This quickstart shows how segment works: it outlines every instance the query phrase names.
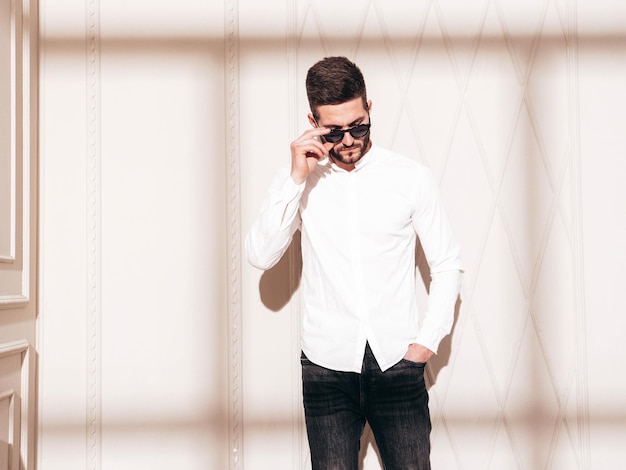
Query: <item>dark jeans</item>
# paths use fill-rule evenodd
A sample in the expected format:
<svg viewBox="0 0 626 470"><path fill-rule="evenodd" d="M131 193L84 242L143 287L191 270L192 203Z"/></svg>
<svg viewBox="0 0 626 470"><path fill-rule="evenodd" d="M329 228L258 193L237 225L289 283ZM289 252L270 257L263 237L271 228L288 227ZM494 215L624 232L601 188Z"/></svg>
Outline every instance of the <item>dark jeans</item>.
<svg viewBox="0 0 626 470"><path fill-rule="evenodd" d="M367 345L361 373L333 371L313 364L302 353L303 398L307 430L313 470L357 470L361 435L367 420L373 432L385 470L430 470L430 437L431 425L428 404L428 395L424 380L424 364L402 360L385 372L381 371L369 347Z"/></svg>

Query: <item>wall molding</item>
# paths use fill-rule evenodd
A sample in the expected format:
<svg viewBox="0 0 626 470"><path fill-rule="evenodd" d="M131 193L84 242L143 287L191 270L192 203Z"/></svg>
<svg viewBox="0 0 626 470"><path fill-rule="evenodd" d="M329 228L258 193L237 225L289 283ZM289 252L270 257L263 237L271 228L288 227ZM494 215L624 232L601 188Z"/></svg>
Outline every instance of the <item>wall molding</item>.
<svg viewBox="0 0 626 470"><path fill-rule="evenodd" d="M301 345L300 341L302 324L298 287L300 283L301 269L301 262L300 243L293 244L286 254L289 258L289 291L294 293L294 297L290 303L292 328L291 338L293 363L292 368L292 403L291 410L292 432L292 469L297 470L306 468L310 460L308 443L303 418L301 367L300 359ZM287 52L288 74L289 131L290 138L295 140L299 131L298 123L301 117L301 111L298 107L298 95L302 90L303 84L298 79L298 2L289 2L287 18Z"/></svg>
<svg viewBox="0 0 626 470"><path fill-rule="evenodd" d="M228 317L229 365L229 469L238 470L243 468L243 414L242 361L242 316L241 307L242 303L241 280L241 213L239 125L239 49L238 0L225 0L225 75L226 97L226 163L228 235Z"/></svg>
<svg viewBox="0 0 626 470"><path fill-rule="evenodd" d="M3 19L10 22L9 46L10 66L10 97L3 97L2 101L10 101L10 122L6 124L11 129L0 129L0 132L8 131L11 141L8 149L0 149L0 168L9 170L0 181L6 194L0 196L0 212L2 219L0 223L0 283L2 287L0 294L0 309L22 307L30 301L31 277L32 222L34 210L31 203L33 168L31 162L36 158L37 116L36 100L37 80L37 32L36 12L31 6L31 0L16 0L10 3L9 18Z"/></svg>
<svg viewBox="0 0 626 470"><path fill-rule="evenodd" d="M0 466L13 470L26 470L34 468L34 443L30 437L31 433L29 424L35 412L34 405L33 381L31 378L34 372L34 356L27 340L21 340L0 345L0 409L0 416L5 415L4 411L8 412L7 422L0 422L0 426L4 427L0 432L7 437L6 462L0 462ZM6 407L2 404L6 402Z"/></svg>
<svg viewBox="0 0 626 470"><path fill-rule="evenodd" d="M591 441L589 425L589 389L587 363L588 359L587 340L587 329L585 292L584 253L583 235L584 229L582 198L582 170L580 138L580 128L581 124L580 107L579 67L578 58L578 9L577 0L570 0L566 3L567 13L567 32L568 42L567 53L569 113L569 129L573 216L572 264L574 268L573 304L574 312L574 326L576 380L576 421L578 428L577 438L578 460L580 468L589 468L591 460Z"/></svg>
<svg viewBox="0 0 626 470"><path fill-rule="evenodd" d="M9 134L8 142L1 140L0 157L0 214L2 218L0 226L0 263L14 263L16 259L16 241L18 229L16 225L17 199L17 192L22 186L17 184L17 162L22 159L22 154L18 155L18 145L20 141L21 127L17 125L22 113L22 90L20 86L22 79L22 10L20 2L9 2L3 5L4 11L0 12L2 24L2 29L9 32L8 43L0 43L0 51L5 59L9 59L10 65L8 69L3 69L0 79L0 92L5 96L0 96L0 102L3 108L8 105L10 110L9 119L0 122L3 127L0 131L1 135ZM4 57L4 53L8 53L8 57ZM2 41L6 40L3 34ZM4 95L7 91L9 96Z"/></svg>
<svg viewBox="0 0 626 470"><path fill-rule="evenodd" d="M87 376L86 445L87 469L97 470L102 467L102 458L101 373L101 205L101 181L100 74L100 0L87 0L86 9L86 18L87 48L86 52L87 114L87 163L86 167L87 197L87 268L87 323L86 340Z"/></svg>

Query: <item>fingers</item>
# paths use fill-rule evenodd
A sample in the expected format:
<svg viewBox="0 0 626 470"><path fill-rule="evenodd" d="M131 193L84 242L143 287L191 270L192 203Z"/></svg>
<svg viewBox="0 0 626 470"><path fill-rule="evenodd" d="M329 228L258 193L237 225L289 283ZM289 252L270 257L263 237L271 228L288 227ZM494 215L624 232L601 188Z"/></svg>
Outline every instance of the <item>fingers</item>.
<svg viewBox="0 0 626 470"><path fill-rule="evenodd" d="M297 159L306 158L310 158L321 159L327 156L328 153L321 143L307 143L307 144L295 146L293 153L293 158Z"/></svg>
<svg viewBox="0 0 626 470"><path fill-rule="evenodd" d="M330 147L327 148L320 140L320 136L324 135L330 131L328 128L310 128L303 133L300 137L291 143L292 162L291 175L293 179L297 184L302 183L317 164L319 160L327 156Z"/></svg>
<svg viewBox="0 0 626 470"><path fill-rule="evenodd" d="M330 130L326 128L321 128L317 127L319 128L314 128L308 129L301 134L294 142L305 142L313 140L320 142L319 137L330 132Z"/></svg>
<svg viewBox="0 0 626 470"><path fill-rule="evenodd" d="M427 348L419 344L415 343L411 343L408 348L404 358L413 362L426 362L433 356L433 352Z"/></svg>
<svg viewBox="0 0 626 470"><path fill-rule="evenodd" d="M303 132L302 137L305 136L319 136L327 134L332 130L330 128L322 127L313 127Z"/></svg>

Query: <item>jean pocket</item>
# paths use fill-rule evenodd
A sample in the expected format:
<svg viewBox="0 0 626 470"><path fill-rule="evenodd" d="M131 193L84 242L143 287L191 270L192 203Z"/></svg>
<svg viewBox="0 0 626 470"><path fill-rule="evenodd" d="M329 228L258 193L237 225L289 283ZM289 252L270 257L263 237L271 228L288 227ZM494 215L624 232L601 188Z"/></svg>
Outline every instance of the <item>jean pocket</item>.
<svg viewBox="0 0 626 470"><path fill-rule="evenodd" d="M404 364L413 367L422 368L423 370L424 366L425 368L426 362L418 362L412 361L404 358L399 362L402 364Z"/></svg>

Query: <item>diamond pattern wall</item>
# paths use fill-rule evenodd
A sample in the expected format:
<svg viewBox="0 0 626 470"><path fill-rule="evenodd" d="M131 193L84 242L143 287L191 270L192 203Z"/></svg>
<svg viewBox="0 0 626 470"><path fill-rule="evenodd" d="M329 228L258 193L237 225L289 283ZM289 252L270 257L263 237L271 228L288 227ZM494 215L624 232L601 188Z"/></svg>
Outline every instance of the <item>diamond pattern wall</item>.
<svg viewBox="0 0 626 470"><path fill-rule="evenodd" d="M433 467L438 468L564 468L585 468L587 461L585 399L586 375L579 359L585 355L580 338L584 308L575 292L582 289L575 208L577 141L575 60L573 2L565 0L485 0L469 2L446 0L408 2L371 0L336 2L320 0L295 2L289 45L296 74L292 87L299 100L292 115L302 117L309 111L301 87L307 68L324 55L345 55L356 61L364 71L373 105L373 139L425 163L435 172L462 246L466 269L455 331L429 369L433 425ZM365 457L365 468L380 468L371 453Z"/></svg>

